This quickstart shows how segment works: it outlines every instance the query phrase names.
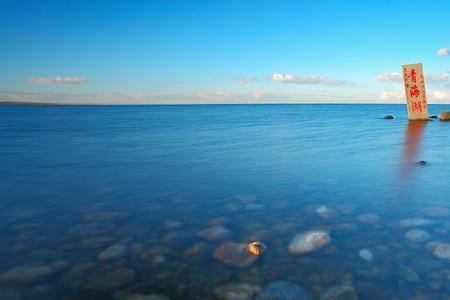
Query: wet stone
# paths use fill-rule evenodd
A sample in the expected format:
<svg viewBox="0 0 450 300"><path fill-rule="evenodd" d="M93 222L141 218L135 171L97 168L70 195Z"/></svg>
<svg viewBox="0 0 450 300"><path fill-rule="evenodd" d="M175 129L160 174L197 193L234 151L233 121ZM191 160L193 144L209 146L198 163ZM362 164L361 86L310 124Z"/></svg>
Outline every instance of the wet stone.
<svg viewBox="0 0 450 300"><path fill-rule="evenodd" d="M94 237L82 240L81 243L81 247L85 249L93 249L101 247L111 243L114 239L110 236L96 236L98 237Z"/></svg>
<svg viewBox="0 0 450 300"><path fill-rule="evenodd" d="M406 232L404 236L406 240L413 242L417 242L418 243L426 241L430 239L432 237L431 236L427 231L419 229L411 229Z"/></svg>
<svg viewBox="0 0 450 300"><path fill-rule="evenodd" d="M173 220L169 220L164 223L164 228L167 230L177 230L181 228L182 227L182 223L179 221Z"/></svg>
<svg viewBox="0 0 450 300"><path fill-rule="evenodd" d="M99 253L98 257L100 261L104 261L118 259L124 257L128 254L128 249L125 245L121 244L116 244L107 248L101 252Z"/></svg>
<svg viewBox="0 0 450 300"><path fill-rule="evenodd" d="M428 208L424 208L423 211L424 215L428 216L429 217L446 217L449 215L449 211L447 208L439 207L426 207Z"/></svg>
<svg viewBox="0 0 450 300"><path fill-rule="evenodd" d="M321 295L320 300L357 300L358 298L357 292L356 292L355 288L349 285L341 285L337 286L334 286L329 289L323 294Z"/></svg>
<svg viewBox="0 0 450 300"><path fill-rule="evenodd" d="M51 267L47 266L25 266L21 267L15 267L10 270L0 274L0 282L25 282L39 280L45 278L53 273L55 271Z"/></svg>
<svg viewBox="0 0 450 300"><path fill-rule="evenodd" d="M315 210L315 211L320 218L326 220L331 219L336 216L336 212L334 210L330 209L325 206L320 206L320 207Z"/></svg>
<svg viewBox="0 0 450 300"><path fill-rule="evenodd" d="M214 294L218 299L223 300L252 300L255 293L260 291L260 286L246 283L231 283L214 289Z"/></svg>
<svg viewBox="0 0 450 300"><path fill-rule="evenodd" d="M446 243L438 242L429 242L426 246L426 250L433 255L438 258L445 260L450 261L450 244Z"/></svg>
<svg viewBox="0 0 450 300"><path fill-rule="evenodd" d="M442 270L431 272L431 273L427 275L427 285L432 289L437 290L444 289L449 292L450 290L450 269L440 269Z"/></svg>
<svg viewBox="0 0 450 300"><path fill-rule="evenodd" d="M91 270L95 268L96 266L96 264L92 262L84 262L86 263L81 263L77 265L71 269L70 273L75 275L78 274L82 274Z"/></svg>
<svg viewBox="0 0 450 300"><path fill-rule="evenodd" d="M214 250L213 256L217 259L226 264L238 268L244 268L249 266L257 260L258 256L255 256L249 253L247 249L248 245L247 244L231 243L225 243Z"/></svg>
<svg viewBox="0 0 450 300"><path fill-rule="evenodd" d="M136 276L136 272L134 270L127 268L119 268L121 269L110 270L106 270L92 275L90 281L85 286L86 289L99 290L107 290L121 287L126 285L130 283L134 280Z"/></svg>
<svg viewBox="0 0 450 300"><path fill-rule="evenodd" d="M441 113L441 114L439 118L442 121L450 121L450 112L445 112Z"/></svg>
<svg viewBox="0 0 450 300"><path fill-rule="evenodd" d="M219 217L212 219L207 222L206 225L211 227L214 226L224 226L228 224L229 222L229 220L227 218L223 217Z"/></svg>
<svg viewBox="0 0 450 300"><path fill-rule="evenodd" d="M218 241L227 239L231 236L231 232L226 228L221 226L214 226L200 231L197 235L209 241Z"/></svg>
<svg viewBox="0 0 450 300"><path fill-rule="evenodd" d="M420 280L420 278L418 274L410 267L406 265L399 263L396 269L397 274L400 276L400 277L409 282L416 282Z"/></svg>
<svg viewBox="0 0 450 300"><path fill-rule="evenodd" d="M375 224L380 222L380 218L377 214L371 213L365 213L367 214L362 214L358 216L358 221L363 224Z"/></svg>
<svg viewBox="0 0 450 300"><path fill-rule="evenodd" d="M255 300L311 300L312 298L306 290L301 285L286 281L275 281L266 286L256 295Z"/></svg>
<svg viewBox="0 0 450 300"><path fill-rule="evenodd" d="M398 226L401 228L419 227L424 226L428 226L433 224L435 223L431 220L423 218L417 217L412 217L414 218L409 218L403 219L398 222Z"/></svg>
<svg viewBox="0 0 450 300"><path fill-rule="evenodd" d="M361 249L359 252L359 256L367 262L369 262L369 263L373 261L373 259L374 255L367 249Z"/></svg>
<svg viewBox="0 0 450 300"><path fill-rule="evenodd" d="M154 294L149 295L139 294L132 294L122 299L125 300L170 300L170 298L166 296L162 295Z"/></svg>
<svg viewBox="0 0 450 300"><path fill-rule="evenodd" d="M289 252L295 254L302 254L311 252L316 251L323 247L331 242L331 238L327 231L317 230L309 231L297 234L291 241L288 248Z"/></svg>

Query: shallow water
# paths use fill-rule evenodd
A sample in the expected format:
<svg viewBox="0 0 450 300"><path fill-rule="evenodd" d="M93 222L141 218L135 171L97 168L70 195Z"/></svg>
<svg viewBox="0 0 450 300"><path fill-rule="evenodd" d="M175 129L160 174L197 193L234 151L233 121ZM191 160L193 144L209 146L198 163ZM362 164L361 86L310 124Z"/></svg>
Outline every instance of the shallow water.
<svg viewBox="0 0 450 300"><path fill-rule="evenodd" d="M159 294L175 299L218 299L218 288L231 283L249 283L257 290L276 280L285 280L301 285L317 300L331 287L344 284L353 286L361 299L450 299L450 266L448 260L434 256L426 246L430 241L449 242L450 218L446 213L450 206L449 186L450 158L450 122L407 122L405 106L399 105L209 105L202 106L38 107L0 107L0 299L126 299L133 294ZM227 242L249 243L256 240L264 242L268 248L254 263L244 268L229 266L213 256L214 249ZM316 251L300 255L287 252L289 243L297 233L316 229L329 231L331 242ZM218 224L229 230L229 234L212 241L198 235L199 231ZM414 242L403 237L408 229L426 230L430 236L426 241ZM368 224L358 220L366 213L376 214L380 219ZM450 106L430 105L431 115L450 110ZM121 251L105 260L103 251L113 245ZM364 260L358 253L365 248L374 256L371 262ZM424 218L409 227L401 220L413 217ZM394 121L381 119L386 114L395 115ZM417 164L422 159L427 165Z"/></svg>

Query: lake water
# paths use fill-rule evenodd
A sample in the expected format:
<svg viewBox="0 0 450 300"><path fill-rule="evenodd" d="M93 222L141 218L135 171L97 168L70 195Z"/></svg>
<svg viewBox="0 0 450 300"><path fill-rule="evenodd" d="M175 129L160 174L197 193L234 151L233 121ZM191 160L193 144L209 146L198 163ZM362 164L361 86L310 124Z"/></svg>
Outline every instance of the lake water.
<svg viewBox="0 0 450 300"><path fill-rule="evenodd" d="M450 122L408 122L404 105L203 105L199 106L0 107L0 299L84 299L150 300L165 299L306 299L308 293L314 300L335 293L346 299L394 299L450 299L450 206ZM222 257L216 249L228 243L249 243L253 241L264 242L268 249L243 267L238 267L240 256ZM295 235L313 230L328 232L331 241L306 253L290 253L288 247ZM293 283L278 294L266 286L281 280ZM430 113L438 115L450 106L430 105ZM301 286L305 298L288 298ZM394 115L395 120L383 120L386 114Z"/></svg>

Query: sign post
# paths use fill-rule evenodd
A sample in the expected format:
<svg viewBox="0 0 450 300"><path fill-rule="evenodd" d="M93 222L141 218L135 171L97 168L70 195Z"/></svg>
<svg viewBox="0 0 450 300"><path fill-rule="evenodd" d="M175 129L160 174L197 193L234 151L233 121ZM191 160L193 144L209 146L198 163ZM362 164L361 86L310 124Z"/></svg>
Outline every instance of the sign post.
<svg viewBox="0 0 450 300"><path fill-rule="evenodd" d="M411 64L402 66L406 98L407 100L408 120L428 120L428 108L425 87L423 71L422 64Z"/></svg>

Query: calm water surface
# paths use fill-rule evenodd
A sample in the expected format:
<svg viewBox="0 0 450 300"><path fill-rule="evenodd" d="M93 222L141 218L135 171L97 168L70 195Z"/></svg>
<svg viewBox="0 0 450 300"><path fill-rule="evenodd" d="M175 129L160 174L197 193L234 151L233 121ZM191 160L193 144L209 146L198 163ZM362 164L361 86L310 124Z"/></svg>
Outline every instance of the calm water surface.
<svg viewBox="0 0 450 300"><path fill-rule="evenodd" d="M0 299L140 299L135 295L160 295L151 299L258 299L258 290L277 280L289 281L303 287L314 299L318 299L332 287L351 287L360 299L450 299L450 244L450 215L450 122L408 122L404 105L215 105L208 106L36 107L0 107ZM238 268L214 256L214 250L226 243L248 243L256 240L264 242L269 248L249 266ZM287 247L295 235L310 230L329 231L331 242L317 250L304 254L290 254ZM439 114L450 106L430 106L431 114ZM421 229L419 236L407 239L404 234L412 229ZM250 292L238 294L239 284L248 284ZM381 119L386 114L395 115L394 121ZM214 226L212 236L201 231ZM416 164L423 159L427 165Z"/></svg>

